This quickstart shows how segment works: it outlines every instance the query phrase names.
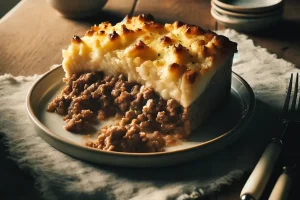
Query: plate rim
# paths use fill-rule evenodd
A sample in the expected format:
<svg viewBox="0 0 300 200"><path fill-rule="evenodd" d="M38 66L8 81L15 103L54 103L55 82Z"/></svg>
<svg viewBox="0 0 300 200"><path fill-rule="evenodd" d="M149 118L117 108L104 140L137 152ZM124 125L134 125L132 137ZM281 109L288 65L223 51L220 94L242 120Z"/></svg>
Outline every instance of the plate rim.
<svg viewBox="0 0 300 200"><path fill-rule="evenodd" d="M283 10L284 9L280 8L266 12L254 14L252 13L246 13L234 12L230 10L227 10L223 8L218 6L214 1L211 1L211 7L215 10L221 14L224 14L229 16L232 17L240 18L245 19L257 19L272 16L282 15L283 14Z"/></svg>
<svg viewBox="0 0 300 200"><path fill-rule="evenodd" d="M244 13L253 12L255 13L268 11L284 5L284 0L280 0L277 2L276 3L265 6L252 7L248 7L238 6L226 3L222 0L212 0L214 3L220 7L233 11L246 12Z"/></svg>
<svg viewBox="0 0 300 200"><path fill-rule="evenodd" d="M210 10L212 16L217 20L224 23L235 25L248 25L245 23L251 23L262 24L266 22L274 22L283 17L280 15L272 15L260 18L242 18L238 17L228 16L223 15L216 10L212 7Z"/></svg>
<svg viewBox="0 0 300 200"><path fill-rule="evenodd" d="M107 151L78 144L59 135L52 131L43 124L35 114L33 109L31 106L32 93L42 80L48 76L55 71L60 69L63 65L59 65L45 73L40 77L36 80L29 90L26 97L26 107L27 113L31 121L48 136L49 136L53 139L63 143L70 146L76 147L85 151L90 151L94 153L102 153L110 155L118 156L137 157L150 157L165 156L172 155L184 152L192 151L196 149L203 148L207 146L207 144L219 142L222 139L224 139L235 136L237 133L238 128L249 121L253 115L255 108L256 102L254 93L250 85L239 75L232 70L232 75L242 83L245 87L249 95L249 101L250 99L249 107L246 114L243 115L239 121L233 128L217 137L194 146L188 148L171 151L148 153L135 153L123 152ZM47 141L37 133L46 143L51 144Z"/></svg>

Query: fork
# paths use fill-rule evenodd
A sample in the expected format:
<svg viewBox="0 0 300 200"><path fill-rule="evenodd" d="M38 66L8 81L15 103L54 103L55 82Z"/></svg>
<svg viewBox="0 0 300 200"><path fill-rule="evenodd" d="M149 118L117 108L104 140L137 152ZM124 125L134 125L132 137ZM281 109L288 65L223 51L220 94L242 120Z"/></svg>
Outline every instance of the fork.
<svg viewBox="0 0 300 200"><path fill-rule="evenodd" d="M259 200L263 192L272 172L276 162L278 158L282 151L283 145L282 139L286 132L289 124L294 121L299 122L300 105L300 97L298 104L297 108L296 108L298 89L298 81L299 77L297 72L297 74L294 88L294 92L292 100L291 105L290 104L292 94L293 80L293 73L291 75L288 88L287 93L283 107L281 113L280 118L279 118L283 126L283 130L280 136L273 138L266 148L248 179L241 192L240 196L242 200ZM283 186L285 185L289 187L291 184L280 184Z"/></svg>

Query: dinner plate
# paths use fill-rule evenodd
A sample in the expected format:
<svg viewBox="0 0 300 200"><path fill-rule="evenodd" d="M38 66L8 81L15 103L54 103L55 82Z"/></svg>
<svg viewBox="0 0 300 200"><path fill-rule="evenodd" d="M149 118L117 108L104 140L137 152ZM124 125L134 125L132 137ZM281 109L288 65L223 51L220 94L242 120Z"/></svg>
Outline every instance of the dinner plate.
<svg viewBox="0 0 300 200"><path fill-rule="evenodd" d="M251 13L255 13L260 12L260 13L269 11L279 7L283 7L284 1L285 0L212 0L216 5L224 9L236 12L242 12L246 13L250 12Z"/></svg>
<svg viewBox="0 0 300 200"><path fill-rule="evenodd" d="M260 18L270 16L275 16L282 15L283 13L283 7L279 7L273 10L267 12L257 13L245 13L235 12L223 9L224 8L218 7L212 0L211 3L211 8L215 10L221 14L228 15L230 17L248 18Z"/></svg>
<svg viewBox="0 0 300 200"><path fill-rule="evenodd" d="M156 167L173 165L197 159L203 158L219 150L232 143L243 134L243 130L247 125L253 113L255 106L255 98L252 90L245 80L237 74L232 71L232 84L230 96L226 103L222 106L198 129L192 133L188 140L183 142L176 146L171 147L167 147L165 152L149 153L133 153L105 151L85 146L85 143L97 137L95 133L83 134L76 134L69 132L64 129L64 122L61 116L55 113L46 112L47 105L58 94L65 85L62 80L65 74L61 66L58 66L45 74L36 81L28 92L26 104L29 117L33 123L38 135L49 144L58 150L76 158L100 164L131 167Z"/></svg>
<svg viewBox="0 0 300 200"><path fill-rule="evenodd" d="M211 10L211 15L220 23L229 28L235 29L235 30L239 31L252 32L261 30L265 30L279 23L282 19L282 15L272 15L259 18L247 18L233 17L228 15L224 15L218 12L212 7Z"/></svg>

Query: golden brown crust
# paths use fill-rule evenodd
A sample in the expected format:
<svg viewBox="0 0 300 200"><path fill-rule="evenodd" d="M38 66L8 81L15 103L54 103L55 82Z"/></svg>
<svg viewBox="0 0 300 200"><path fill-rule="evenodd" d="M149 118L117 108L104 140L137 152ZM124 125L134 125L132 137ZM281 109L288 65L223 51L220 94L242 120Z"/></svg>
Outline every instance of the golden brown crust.
<svg viewBox="0 0 300 200"><path fill-rule="evenodd" d="M191 70L190 69L188 70L184 73L185 78L186 78L189 84L193 84L195 81L198 75L199 75L197 71Z"/></svg>
<svg viewBox="0 0 300 200"><path fill-rule="evenodd" d="M170 72L171 76L178 78L178 76L181 76L186 70L186 66L183 65L183 66L176 63L173 63L169 65L168 69Z"/></svg>
<svg viewBox="0 0 300 200"><path fill-rule="evenodd" d="M198 26L194 25L190 25L180 21L176 21L172 24L162 24L155 22L153 16L149 14L144 14L132 17L126 16L123 21L124 22L121 26L121 30L122 30L120 34L125 36L130 33L138 34L138 32L145 31L157 32L162 34L168 32L168 29L180 29L179 33L187 37L188 38L198 36L203 36L204 40L202 39L197 41L197 43L202 50L206 48L202 46L210 42L216 46L221 52L230 51L237 52L237 44L231 41L226 37L215 33L209 30L205 30ZM114 31L110 34L109 32L112 26L111 23L107 22L103 22L97 26L95 25L88 30L86 34L88 36L92 36L96 33L98 35L108 35L112 40L119 35ZM166 36L161 36L160 41L163 45L172 44L172 39ZM132 29L128 28L131 27Z"/></svg>
<svg viewBox="0 0 300 200"><path fill-rule="evenodd" d="M72 41L73 44L78 44L82 42L81 38L78 36L74 35L71 41Z"/></svg>
<svg viewBox="0 0 300 200"><path fill-rule="evenodd" d="M164 36L160 38L160 42L165 46L168 46L172 44L172 39L170 37Z"/></svg>
<svg viewBox="0 0 300 200"><path fill-rule="evenodd" d="M151 86L166 99L173 98L185 106L190 105L200 94L205 89L205 85L217 70L222 67L222 64L237 51L237 44L224 36L215 33L209 30L205 30L198 26L184 23L180 21L163 24L156 22L152 16L148 14L144 14L131 17L127 16L120 22L114 25L108 22L102 22L101 24L92 26L82 38L74 37L71 44L68 49L63 51L64 60L63 65L67 77L74 73L80 73L88 71L103 71L110 74L122 73L129 77L129 81L134 81Z"/></svg>

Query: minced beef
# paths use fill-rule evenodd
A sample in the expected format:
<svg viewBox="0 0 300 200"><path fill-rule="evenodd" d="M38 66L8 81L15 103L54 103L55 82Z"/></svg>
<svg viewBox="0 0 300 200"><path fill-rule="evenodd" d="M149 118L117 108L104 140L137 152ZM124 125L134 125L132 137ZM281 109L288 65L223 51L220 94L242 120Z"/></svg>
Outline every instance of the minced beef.
<svg viewBox="0 0 300 200"><path fill-rule="evenodd" d="M110 117L116 117L120 118L119 123L113 126L102 128L99 132L98 140L85 144L88 146L109 151L134 152L155 152L164 151L165 146L174 145L178 139L183 139L187 136L184 130L184 123L186 114L186 110L174 99L165 100L158 95L152 87L145 87L138 83L127 81L126 77L122 74L118 76L106 75L101 72L90 72L92 73L74 74L69 78L63 79L67 86L61 92L48 106L48 111L57 113L63 116L66 123L65 129L72 132L83 132L91 129L93 124L98 121L106 120Z"/></svg>

